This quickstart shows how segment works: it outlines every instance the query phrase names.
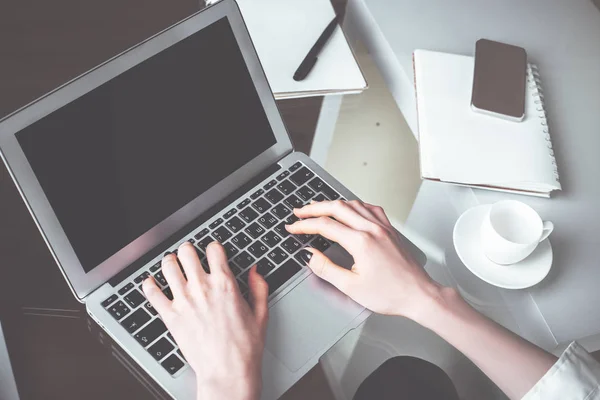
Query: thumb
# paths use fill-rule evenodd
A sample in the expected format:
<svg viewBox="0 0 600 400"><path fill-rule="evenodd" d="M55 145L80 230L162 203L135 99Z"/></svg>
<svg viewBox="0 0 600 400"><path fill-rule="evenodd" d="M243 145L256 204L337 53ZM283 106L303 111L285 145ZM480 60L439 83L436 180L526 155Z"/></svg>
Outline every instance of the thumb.
<svg viewBox="0 0 600 400"><path fill-rule="evenodd" d="M308 266L316 275L332 284L343 292L347 294L350 282L356 277L354 273L334 263L320 251L314 248L308 247L303 250L311 253L310 257L305 256L308 260Z"/></svg>
<svg viewBox="0 0 600 400"><path fill-rule="evenodd" d="M268 284L260 274L256 270L256 265L251 268L248 278L248 282L250 297L250 302L254 313L258 322L263 329L266 328L266 324L268 317L268 303L267 301L269 293Z"/></svg>

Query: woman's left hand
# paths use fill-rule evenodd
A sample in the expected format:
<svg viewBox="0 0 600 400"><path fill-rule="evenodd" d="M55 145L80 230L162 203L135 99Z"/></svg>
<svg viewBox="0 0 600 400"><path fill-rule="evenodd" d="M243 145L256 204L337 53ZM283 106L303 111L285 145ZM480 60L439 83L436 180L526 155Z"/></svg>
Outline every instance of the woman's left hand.
<svg viewBox="0 0 600 400"><path fill-rule="evenodd" d="M196 374L199 399L259 399L261 389L261 367L268 316L267 298L269 286L253 267L249 275L250 306L242 296L233 274L229 268L224 248L216 241L207 246L207 256L211 274L204 271L193 245L186 242L179 247L178 256L188 280L182 274L175 255L171 254L162 260L162 270L173 294L172 302L165 296L152 279L147 279L143 285L144 294L157 311L176 341L185 357Z"/></svg>

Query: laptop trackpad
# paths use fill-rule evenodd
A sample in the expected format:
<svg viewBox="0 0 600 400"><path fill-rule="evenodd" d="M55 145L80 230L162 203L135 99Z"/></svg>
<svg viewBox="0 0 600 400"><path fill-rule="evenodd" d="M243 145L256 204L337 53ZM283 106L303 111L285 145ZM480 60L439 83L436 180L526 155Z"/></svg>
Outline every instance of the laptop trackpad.
<svg viewBox="0 0 600 400"><path fill-rule="evenodd" d="M334 340L349 323L365 309L339 292L336 288L322 280L313 274L307 278L270 309L269 325L267 331L266 348L293 373L301 368L305 363L326 346L332 345Z"/></svg>

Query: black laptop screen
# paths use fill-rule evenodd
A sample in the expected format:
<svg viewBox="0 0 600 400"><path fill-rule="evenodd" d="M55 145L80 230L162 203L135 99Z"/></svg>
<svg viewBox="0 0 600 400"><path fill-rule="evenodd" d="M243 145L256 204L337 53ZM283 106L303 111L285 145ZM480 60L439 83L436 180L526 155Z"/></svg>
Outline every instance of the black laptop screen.
<svg viewBox="0 0 600 400"><path fill-rule="evenodd" d="M273 145L276 141L228 21L224 18L156 55L22 130L16 136L59 221L85 270L89 271L237 169Z"/></svg>

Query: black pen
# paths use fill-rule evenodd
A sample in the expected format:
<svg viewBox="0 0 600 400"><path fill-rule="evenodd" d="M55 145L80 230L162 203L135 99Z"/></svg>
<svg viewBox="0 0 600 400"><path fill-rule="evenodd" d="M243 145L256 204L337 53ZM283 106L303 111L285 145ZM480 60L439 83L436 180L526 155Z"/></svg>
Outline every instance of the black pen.
<svg viewBox="0 0 600 400"><path fill-rule="evenodd" d="M318 56L321 51L334 31L337 25L337 15L328 25L315 43L310 50L294 74L292 78L296 81L300 81L305 79L314 66L318 59Z"/></svg>

